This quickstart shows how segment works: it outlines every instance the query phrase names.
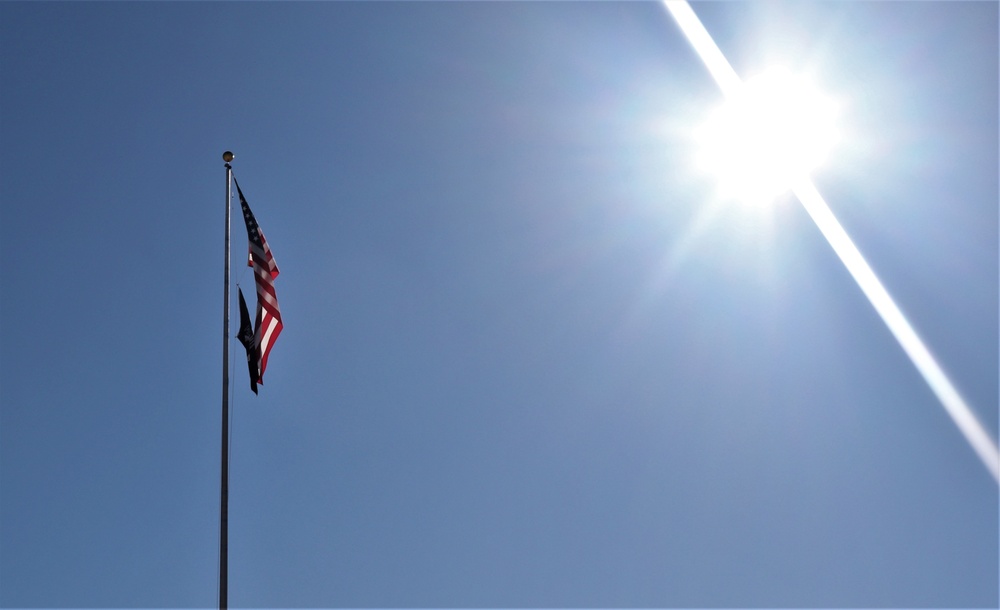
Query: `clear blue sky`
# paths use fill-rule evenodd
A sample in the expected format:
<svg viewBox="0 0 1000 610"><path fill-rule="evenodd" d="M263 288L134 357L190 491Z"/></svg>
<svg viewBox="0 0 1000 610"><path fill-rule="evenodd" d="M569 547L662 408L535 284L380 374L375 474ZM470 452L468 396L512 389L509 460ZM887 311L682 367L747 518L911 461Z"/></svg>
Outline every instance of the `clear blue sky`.
<svg viewBox="0 0 1000 610"><path fill-rule="evenodd" d="M659 3L3 3L0 10L0 600L3 607L212 607L217 589L225 149L236 152L234 168L282 272L275 284L285 323L258 397L251 395L242 363L234 365L229 602L233 607L998 607L998 488L802 208L789 198L771 209L751 209L716 200L712 182L691 170L690 130L722 96L664 8ZM812 73L844 106L845 145L815 178L831 207L995 438L998 426L998 9L996 3L695 3L693 7L741 75L777 62ZM247 242L236 215L233 253L239 262ZM252 293L252 274L234 264L234 279Z"/></svg>

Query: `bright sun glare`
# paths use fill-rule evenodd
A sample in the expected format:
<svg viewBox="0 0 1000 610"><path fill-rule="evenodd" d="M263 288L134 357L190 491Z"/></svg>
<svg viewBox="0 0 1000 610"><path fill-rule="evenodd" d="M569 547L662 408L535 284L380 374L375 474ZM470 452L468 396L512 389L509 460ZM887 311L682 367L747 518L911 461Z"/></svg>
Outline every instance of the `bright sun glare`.
<svg viewBox="0 0 1000 610"><path fill-rule="evenodd" d="M806 80L781 69L772 69L747 81L710 114L706 122L698 128L696 135L701 148L697 161L700 169L716 176L722 196L756 204L766 204L790 189L793 184L821 165L837 140L835 125L837 110L835 103Z"/></svg>
<svg viewBox="0 0 1000 610"><path fill-rule="evenodd" d="M792 190L798 198L955 423L994 478L1000 483L1000 451L989 432L959 393L837 220L807 174L820 165L839 137L834 124L837 106L806 83L782 71L773 71L743 83L687 2L683 0L665 0L665 5L727 98L726 102L699 131L702 147L700 161L704 169L717 174L731 194L744 201L769 202L786 190Z"/></svg>

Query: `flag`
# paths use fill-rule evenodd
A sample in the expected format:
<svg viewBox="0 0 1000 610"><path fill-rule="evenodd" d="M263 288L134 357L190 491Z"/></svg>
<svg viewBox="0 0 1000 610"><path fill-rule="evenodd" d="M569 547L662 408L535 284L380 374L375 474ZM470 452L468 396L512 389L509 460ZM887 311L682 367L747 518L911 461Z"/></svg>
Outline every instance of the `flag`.
<svg viewBox="0 0 1000 610"><path fill-rule="evenodd" d="M259 351L255 345L255 335L251 323L248 309L241 289L238 288L238 292L240 311L240 326L237 337L240 342L246 349L251 391L258 394L257 385L259 378Z"/></svg>
<svg viewBox="0 0 1000 610"><path fill-rule="evenodd" d="M247 230L249 242L249 252L248 265L254 268L257 293L257 307L254 334L254 345L259 355L259 370L257 383L263 383L262 378L267 364L269 353L283 327L273 282L279 272L264 236L259 227L237 182L237 189Z"/></svg>

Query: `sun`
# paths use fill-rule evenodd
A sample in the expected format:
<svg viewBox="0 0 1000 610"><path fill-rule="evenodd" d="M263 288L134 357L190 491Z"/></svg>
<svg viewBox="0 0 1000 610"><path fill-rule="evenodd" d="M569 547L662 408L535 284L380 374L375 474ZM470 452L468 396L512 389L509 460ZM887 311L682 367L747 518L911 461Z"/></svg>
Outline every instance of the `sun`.
<svg viewBox="0 0 1000 610"><path fill-rule="evenodd" d="M722 197L758 205L769 203L788 190L796 180L806 177L823 163L838 139L836 127L837 104L807 80L783 69L772 69L748 80L710 113L707 119L695 132L700 148L696 163L701 170L715 176Z"/></svg>

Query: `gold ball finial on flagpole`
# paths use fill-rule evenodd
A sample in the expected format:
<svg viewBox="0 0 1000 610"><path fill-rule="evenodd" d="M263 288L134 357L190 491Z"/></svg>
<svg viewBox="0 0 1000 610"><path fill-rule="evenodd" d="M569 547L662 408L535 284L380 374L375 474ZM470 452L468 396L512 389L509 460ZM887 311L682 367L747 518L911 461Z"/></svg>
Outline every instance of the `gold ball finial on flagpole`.
<svg viewBox="0 0 1000 610"><path fill-rule="evenodd" d="M234 158L234 154L230 151L225 151L222 156L223 160L227 163L231 162Z"/></svg>

